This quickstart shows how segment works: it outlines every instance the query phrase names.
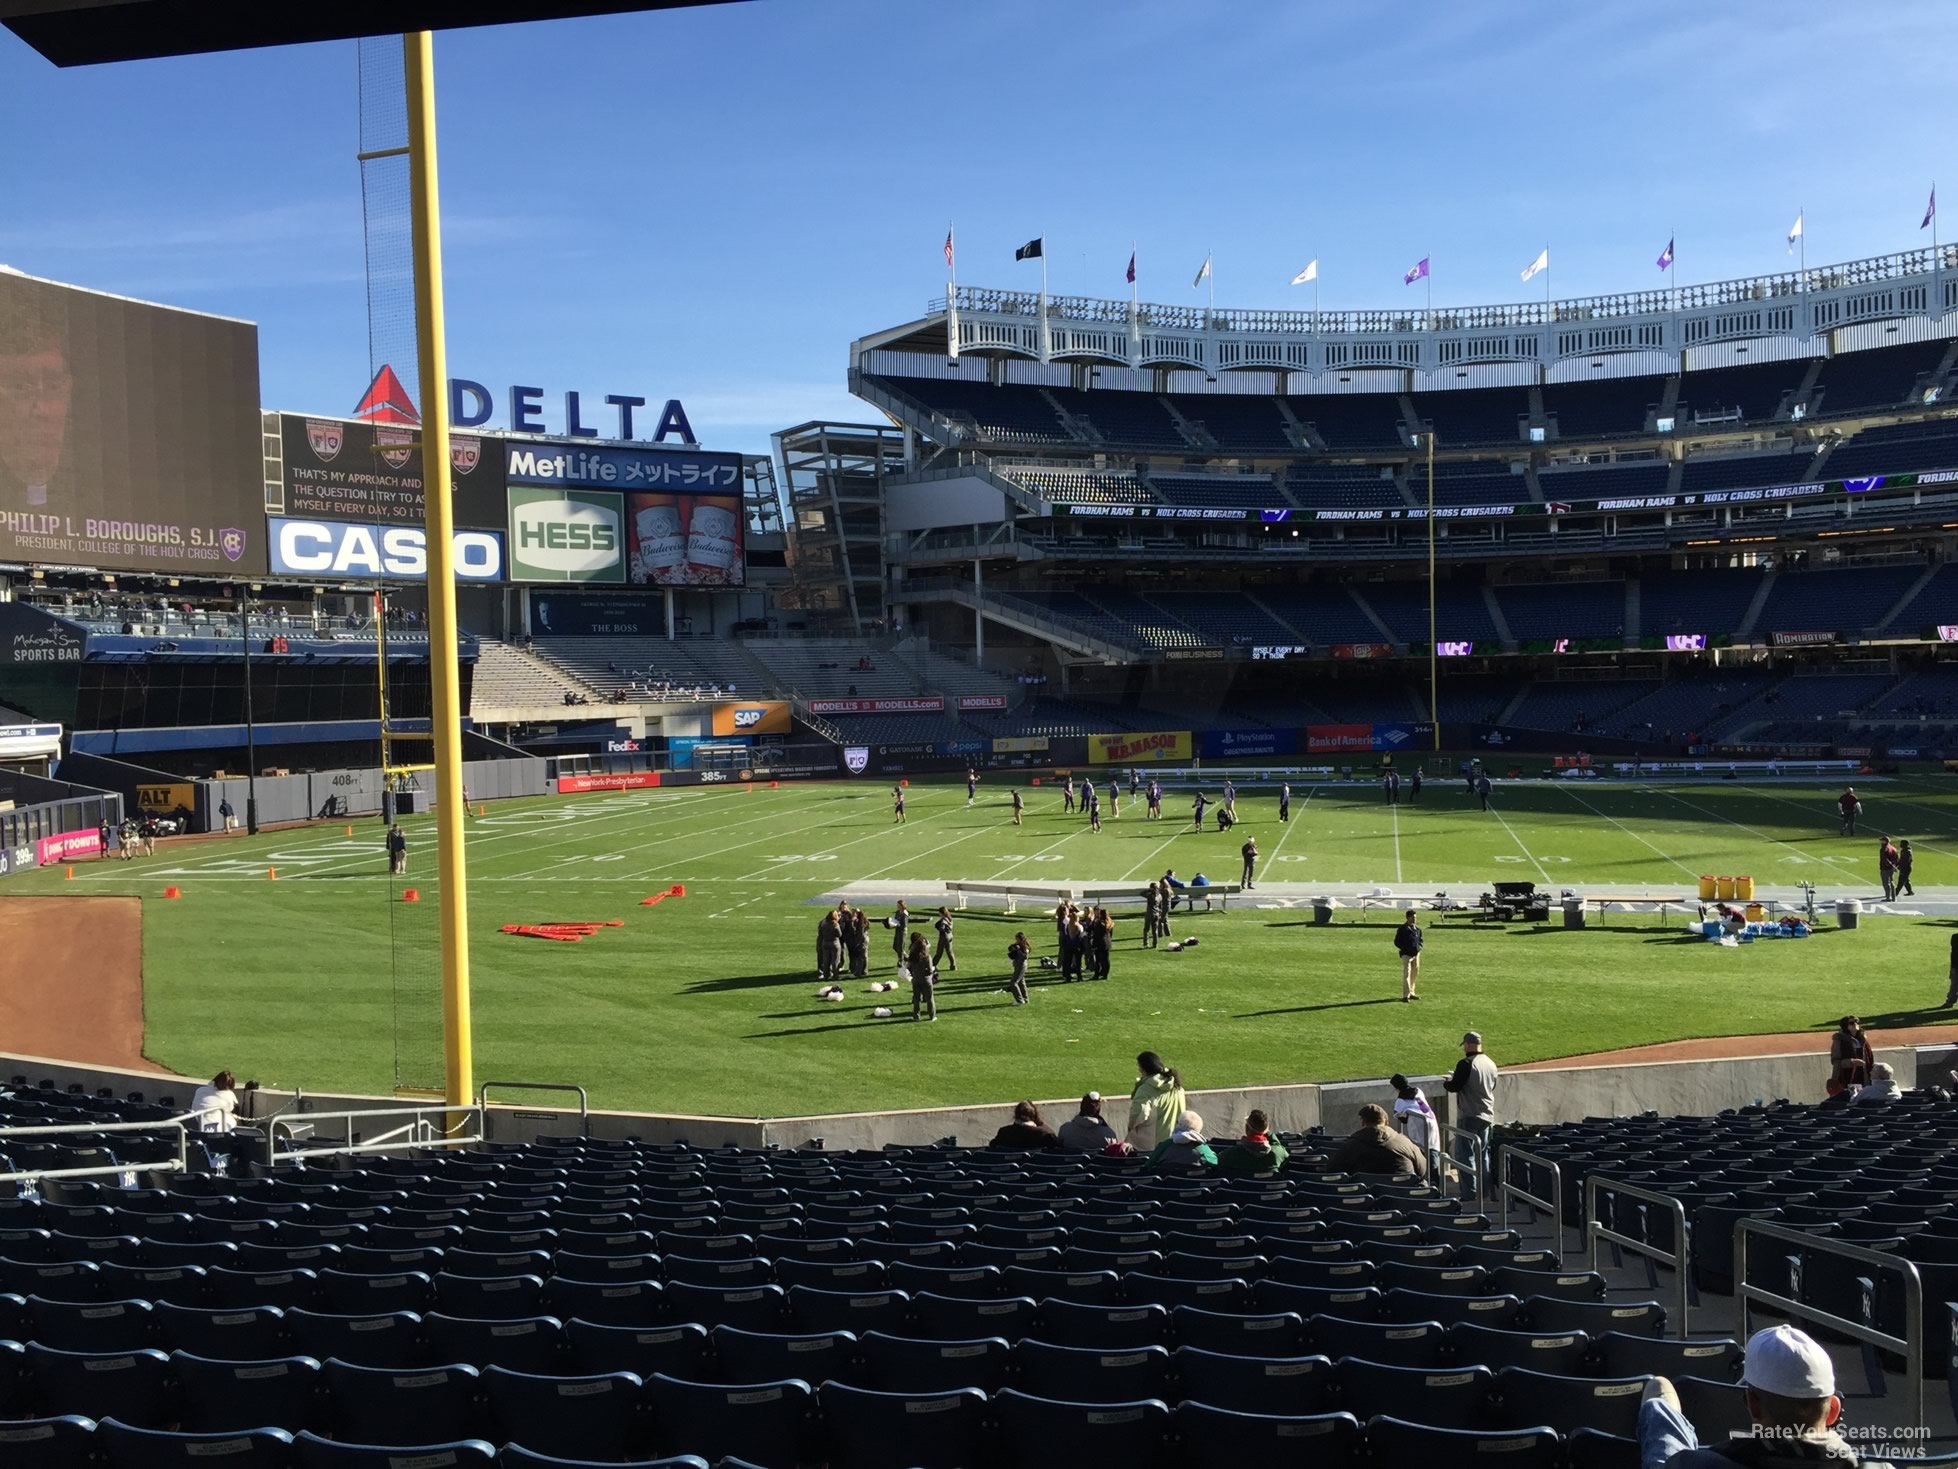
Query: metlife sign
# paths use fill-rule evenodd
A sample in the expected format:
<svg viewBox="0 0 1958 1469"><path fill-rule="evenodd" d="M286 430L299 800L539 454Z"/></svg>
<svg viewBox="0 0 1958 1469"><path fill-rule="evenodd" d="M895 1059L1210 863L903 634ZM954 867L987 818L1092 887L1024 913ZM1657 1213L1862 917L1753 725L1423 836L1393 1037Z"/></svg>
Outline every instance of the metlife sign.
<svg viewBox="0 0 1958 1469"><path fill-rule="evenodd" d="M422 528L410 525L380 525L355 522L328 522L270 517L267 522L272 574L363 580L415 580L427 576L426 540ZM497 531L465 530L453 533L453 561L458 581L499 582L505 578L504 536Z"/></svg>
<svg viewBox="0 0 1958 1469"><path fill-rule="evenodd" d="M625 582L623 499L621 494L573 490L511 488L508 492L511 580L538 582L618 584Z"/></svg>
<svg viewBox="0 0 1958 1469"><path fill-rule="evenodd" d="M583 446L511 440L504 443L508 484L556 486L628 491L653 491L679 495L738 495L742 492L743 459L739 453L652 449L629 446Z"/></svg>

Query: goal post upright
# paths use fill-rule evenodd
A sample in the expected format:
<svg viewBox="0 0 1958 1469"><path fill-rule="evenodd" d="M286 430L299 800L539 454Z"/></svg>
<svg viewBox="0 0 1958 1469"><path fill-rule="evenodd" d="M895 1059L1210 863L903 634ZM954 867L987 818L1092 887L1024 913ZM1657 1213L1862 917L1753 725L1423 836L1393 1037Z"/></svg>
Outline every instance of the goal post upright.
<svg viewBox="0 0 1958 1469"><path fill-rule="evenodd" d="M414 292L422 424L429 650L432 691L431 742L435 774L446 1101L454 1106L469 1106L473 1095L473 1051L463 797L457 610L453 570L453 513L432 43L428 31L403 35L411 204Z"/></svg>

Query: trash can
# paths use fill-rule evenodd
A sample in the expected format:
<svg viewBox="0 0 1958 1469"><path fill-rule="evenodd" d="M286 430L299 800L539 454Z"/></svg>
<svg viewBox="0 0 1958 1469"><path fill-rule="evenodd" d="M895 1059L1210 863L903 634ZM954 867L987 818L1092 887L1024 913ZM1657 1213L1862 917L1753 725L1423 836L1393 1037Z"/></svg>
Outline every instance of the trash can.
<svg viewBox="0 0 1958 1469"><path fill-rule="evenodd" d="M1326 926L1332 923L1334 905L1332 897L1323 895L1313 898L1313 922L1315 926Z"/></svg>
<svg viewBox="0 0 1958 1469"><path fill-rule="evenodd" d="M1701 901L1708 902L1715 900L1717 892L1717 879L1713 876L1701 875L1698 880L1698 896Z"/></svg>
<svg viewBox="0 0 1958 1469"><path fill-rule="evenodd" d="M1586 925L1584 901L1581 897L1570 896L1563 898L1563 927L1567 929L1583 929Z"/></svg>
<svg viewBox="0 0 1958 1469"><path fill-rule="evenodd" d="M1860 899L1842 899L1837 902L1836 909L1838 927L1845 930L1858 928L1863 905Z"/></svg>

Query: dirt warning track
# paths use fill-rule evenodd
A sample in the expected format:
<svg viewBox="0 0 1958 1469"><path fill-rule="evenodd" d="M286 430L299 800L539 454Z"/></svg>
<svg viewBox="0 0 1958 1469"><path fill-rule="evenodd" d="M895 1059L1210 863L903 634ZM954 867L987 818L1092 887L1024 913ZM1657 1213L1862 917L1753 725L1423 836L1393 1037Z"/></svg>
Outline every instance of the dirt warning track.
<svg viewBox="0 0 1958 1469"><path fill-rule="evenodd" d="M126 1069L159 1070L144 1057L142 900L131 897L0 897L0 1049L52 1058Z"/></svg>

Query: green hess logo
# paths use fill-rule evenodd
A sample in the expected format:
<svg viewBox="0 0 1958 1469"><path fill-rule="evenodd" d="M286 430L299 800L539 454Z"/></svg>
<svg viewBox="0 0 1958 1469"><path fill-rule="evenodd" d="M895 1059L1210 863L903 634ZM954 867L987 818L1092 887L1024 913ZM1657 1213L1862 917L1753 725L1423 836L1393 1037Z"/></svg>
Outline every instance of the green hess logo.
<svg viewBox="0 0 1958 1469"><path fill-rule="evenodd" d="M512 572L518 579L623 583L623 502L619 493L510 489L509 493Z"/></svg>

